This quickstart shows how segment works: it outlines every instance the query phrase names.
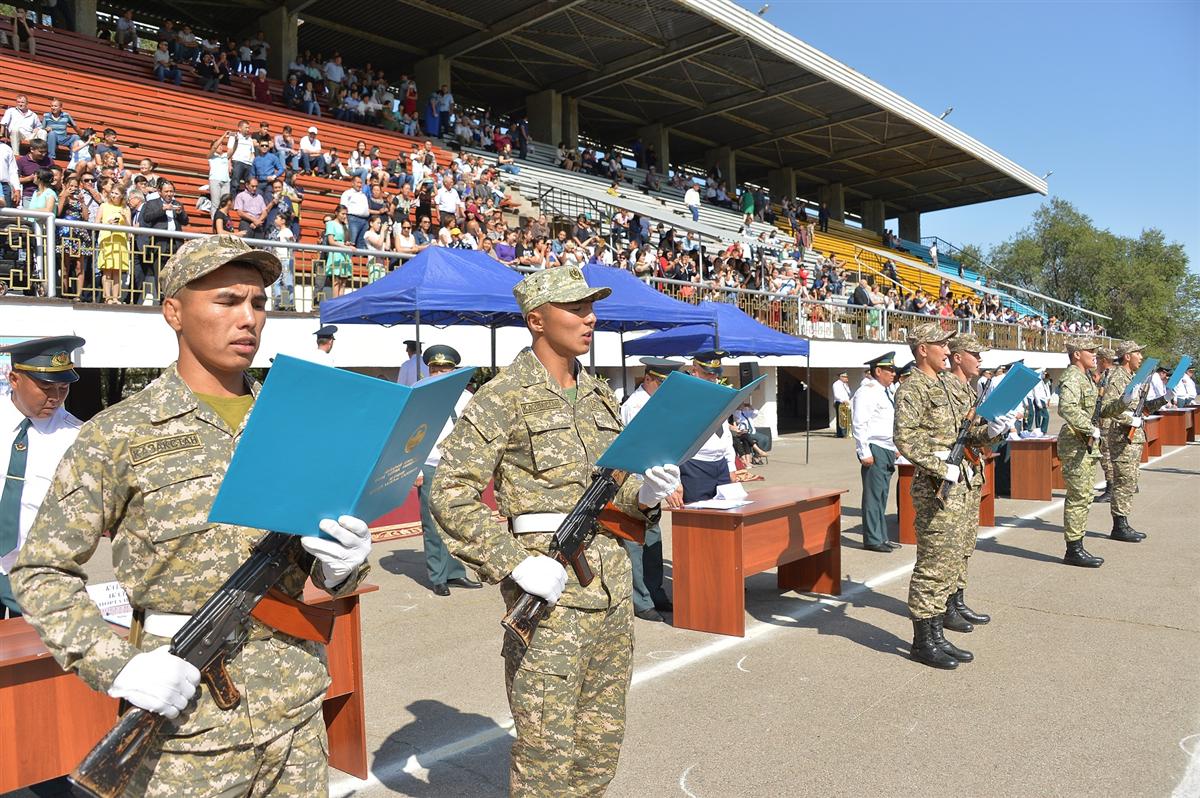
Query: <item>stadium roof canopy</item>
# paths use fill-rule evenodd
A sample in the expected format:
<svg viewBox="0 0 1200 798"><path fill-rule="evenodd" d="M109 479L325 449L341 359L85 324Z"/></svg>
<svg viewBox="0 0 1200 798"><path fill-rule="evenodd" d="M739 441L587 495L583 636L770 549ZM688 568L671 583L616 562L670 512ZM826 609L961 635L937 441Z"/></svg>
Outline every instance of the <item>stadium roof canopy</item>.
<svg viewBox="0 0 1200 798"><path fill-rule="evenodd" d="M812 197L822 184L842 183L848 211L870 198L885 200L887 217L908 211L931 211L1048 190L1044 180L918 106L728 0L286 0L286 5L304 21L299 32L299 49L328 54L337 49L355 66L369 61L394 79L426 56L441 54L449 59L455 98L505 113L523 108L529 94L550 88L578 100L580 133L599 142L628 143L639 126L659 123L670 128L670 161L703 165L706 150L727 146L736 151L738 178L765 182L770 169L793 167L799 195ZM194 13L194 20L227 25L231 7L271 9L281 0L177 0L169 4L145 0L144 5Z"/></svg>

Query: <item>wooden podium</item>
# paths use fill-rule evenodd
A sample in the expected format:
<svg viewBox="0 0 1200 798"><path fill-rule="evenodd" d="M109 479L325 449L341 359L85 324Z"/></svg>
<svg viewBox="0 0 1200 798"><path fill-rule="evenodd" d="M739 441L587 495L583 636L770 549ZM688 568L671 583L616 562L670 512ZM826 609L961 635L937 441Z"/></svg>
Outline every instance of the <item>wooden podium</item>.
<svg viewBox="0 0 1200 798"><path fill-rule="evenodd" d="M1141 462L1148 462L1149 458L1161 456L1163 443L1162 436L1162 415L1151 415L1144 418L1143 426L1146 442L1141 453Z"/></svg>
<svg viewBox="0 0 1200 798"><path fill-rule="evenodd" d="M740 636L745 634L745 605L744 582L748 576L778 567L777 585L781 589L840 595L840 496L847 490L777 486L749 492L750 504L728 510L678 509L671 511L674 621L676 627Z"/></svg>
<svg viewBox="0 0 1200 798"><path fill-rule="evenodd" d="M1027 500L1050 501L1054 487L1063 487L1060 461L1057 455L1057 436L1008 440L1010 485L1009 498Z"/></svg>
<svg viewBox="0 0 1200 798"><path fill-rule="evenodd" d="M899 543L916 544L915 523L915 509L911 497L912 483L915 473L915 466L910 463L897 463L898 478L897 489L899 509L898 515ZM995 526L995 463L997 453L989 451L985 461L985 482L982 490L979 512L979 524L982 528Z"/></svg>
<svg viewBox="0 0 1200 798"><path fill-rule="evenodd" d="M63 671L51 656L34 629L22 618L0 620L0 742L0 793L68 774L116 722L118 701L91 689L75 675ZM303 596L307 603L332 605L335 612L334 632L327 652L331 683L323 707L329 738L330 766L361 778L368 776L366 747L359 596L379 589L376 585L365 584L348 596L334 598L309 583ZM28 745L15 745L16 740L30 741Z"/></svg>
<svg viewBox="0 0 1200 798"><path fill-rule="evenodd" d="M1160 436L1162 444L1173 446L1185 445L1196 438L1195 423L1195 408L1163 408L1158 412L1162 419Z"/></svg>

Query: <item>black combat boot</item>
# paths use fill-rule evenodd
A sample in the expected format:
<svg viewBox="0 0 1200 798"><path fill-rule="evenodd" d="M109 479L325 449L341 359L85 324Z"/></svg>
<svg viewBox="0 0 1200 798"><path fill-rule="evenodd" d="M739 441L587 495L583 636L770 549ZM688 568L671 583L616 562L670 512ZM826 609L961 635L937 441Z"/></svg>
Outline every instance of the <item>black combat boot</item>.
<svg viewBox="0 0 1200 798"><path fill-rule="evenodd" d="M1065 564L1083 567L1093 568L1100 567L1104 562L1103 558L1092 555L1084 549L1082 540L1068 542L1065 554L1063 560Z"/></svg>
<svg viewBox="0 0 1200 798"><path fill-rule="evenodd" d="M1128 524L1126 517L1113 515L1113 527L1110 535L1111 539L1122 542L1138 543L1142 540L1144 536L1139 537L1139 533L1136 533Z"/></svg>
<svg viewBox="0 0 1200 798"><path fill-rule="evenodd" d="M1106 503L1111 502L1112 497L1111 488L1107 482L1106 483L1102 492L1102 493L1095 497L1094 498L1094 503Z"/></svg>
<svg viewBox="0 0 1200 798"><path fill-rule="evenodd" d="M951 599L959 615L973 624L978 625L983 625L989 623L991 619L989 615L977 612L968 607L965 603L964 593L964 589L959 589L952 595Z"/></svg>
<svg viewBox="0 0 1200 798"><path fill-rule="evenodd" d="M1145 539L1147 535L1138 531L1131 527L1126 516L1114 516L1114 527L1119 525L1125 535L1130 535L1134 537L1139 541Z"/></svg>
<svg viewBox="0 0 1200 798"><path fill-rule="evenodd" d="M940 669L954 669L958 667L959 662L944 651L934 640L932 629L933 618L913 619L914 635L911 651L911 657L921 663Z"/></svg>
<svg viewBox="0 0 1200 798"><path fill-rule="evenodd" d="M959 662L971 662L974 658L971 652L957 647L945 638L943 630L943 622L944 616L936 616L930 619L934 642L942 651Z"/></svg>
<svg viewBox="0 0 1200 798"><path fill-rule="evenodd" d="M954 598L955 594L951 594L948 598L946 604L946 611L943 617L943 627L949 630L962 633L969 633L974 630L974 626L960 614L954 602Z"/></svg>

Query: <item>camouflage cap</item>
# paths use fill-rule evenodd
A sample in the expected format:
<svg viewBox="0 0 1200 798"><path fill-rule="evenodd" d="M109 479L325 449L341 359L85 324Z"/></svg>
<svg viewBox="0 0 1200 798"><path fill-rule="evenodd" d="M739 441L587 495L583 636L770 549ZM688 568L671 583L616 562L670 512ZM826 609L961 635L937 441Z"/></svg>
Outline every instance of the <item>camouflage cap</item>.
<svg viewBox="0 0 1200 798"><path fill-rule="evenodd" d="M1115 351L1111 348L1102 346L1097 348L1097 355L1102 358L1111 361L1116 359Z"/></svg>
<svg viewBox="0 0 1200 798"><path fill-rule="evenodd" d="M1065 344L1067 353L1070 354L1081 351L1097 351L1099 346L1095 339L1088 337L1073 337L1067 339Z"/></svg>
<svg viewBox="0 0 1200 798"><path fill-rule="evenodd" d="M226 264L237 262L257 269L262 275L264 286L270 286L279 278L282 268L279 259L271 252L252 248L239 237L224 235L213 235L190 240L181 246L162 268L161 281L163 298L173 297L187 284L215 271Z"/></svg>
<svg viewBox="0 0 1200 798"><path fill-rule="evenodd" d="M950 353L963 352L969 352L977 355L990 350L990 347L982 343L974 333L958 333L950 342Z"/></svg>
<svg viewBox="0 0 1200 798"><path fill-rule="evenodd" d="M611 294L611 289L607 287L594 288L587 283L580 267L571 266L546 269L527 276L512 289L523 316L527 316L530 312L547 303L566 303L601 300Z"/></svg>
<svg viewBox="0 0 1200 798"><path fill-rule="evenodd" d="M910 333L906 342L912 347L920 344L939 343L947 342L956 336L956 330L947 330L943 328L941 322L933 321L917 325Z"/></svg>
<svg viewBox="0 0 1200 798"><path fill-rule="evenodd" d="M1116 354L1119 358L1124 357L1132 353L1141 351L1145 349L1145 345L1140 345L1132 340L1127 340L1120 343L1117 347Z"/></svg>

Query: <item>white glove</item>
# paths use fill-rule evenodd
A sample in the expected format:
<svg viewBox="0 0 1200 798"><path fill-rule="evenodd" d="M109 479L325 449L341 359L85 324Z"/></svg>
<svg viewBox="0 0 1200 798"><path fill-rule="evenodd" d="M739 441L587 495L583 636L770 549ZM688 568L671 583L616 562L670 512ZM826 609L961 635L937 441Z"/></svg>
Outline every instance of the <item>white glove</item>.
<svg viewBox="0 0 1200 798"><path fill-rule="evenodd" d="M990 437L998 437L1012 427L1015 421L1015 414L1010 413L998 417L988 423L987 430Z"/></svg>
<svg viewBox="0 0 1200 798"><path fill-rule="evenodd" d="M638 494L638 501L642 506L653 507L672 494L680 484L680 468L672 463L667 465L651 467L643 473L643 482Z"/></svg>
<svg viewBox="0 0 1200 798"><path fill-rule="evenodd" d="M524 591L542 598L551 604L556 604L565 589L567 577L566 569L556 560L544 555L534 555L526 558L513 570L511 576Z"/></svg>
<svg viewBox="0 0 1200 798"><path fill-rule="evenodd" d="M1097 426L1093 426L1091 433L1091 438L1097 441L1101 440L1102 433L1101 429Z"/></svg>
<svg viewBox="0 0 1200 798"><path fill-rule="evenodd" d="M947 464L946 469L946 473L943 478L945 480L957 484L959 481L961 475L961 471L959 466L951 464Z"/></svg>
<svg viewBox="0 0 1200 798"><path fill-rule="evenodd" d="M335 520L323 519L319 524L319 529L335 539L331 541L317 537L303 537L301 543L304 549L321 562L326 586L335 587L343 582L366 560L371 548L370 532L365 522L352 516L344 515Z"/></svg>
<svg viewBox="0 0 1200 798"><path fill-rule="evenodd" d="M173 720L187 706L195 692L201 677L199 670L188 662L170 653L167 644L151 651L137 654L119 672L107 692L110 697L127 700L130 704Z"/></svg>
<svg viewBox="0 0 1200 798"><path fill-rule="evenodd" d="M1141 428L1143 425L1143 418L1140 416L1136 416L1131 419L1128 425L1132 428Z"/></svg>

